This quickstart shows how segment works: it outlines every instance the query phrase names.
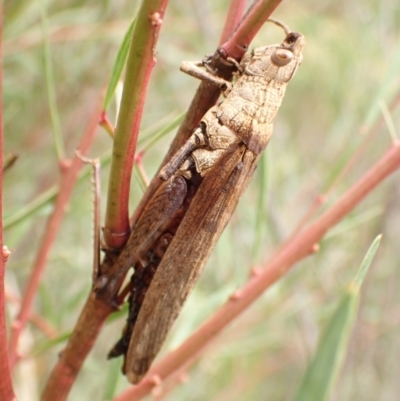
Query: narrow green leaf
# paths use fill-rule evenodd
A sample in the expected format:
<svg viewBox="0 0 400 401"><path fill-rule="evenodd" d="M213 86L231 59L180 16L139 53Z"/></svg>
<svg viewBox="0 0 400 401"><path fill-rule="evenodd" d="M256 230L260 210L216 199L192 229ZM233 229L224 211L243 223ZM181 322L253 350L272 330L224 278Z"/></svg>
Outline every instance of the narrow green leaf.
<svg viewBox="0 0 400 401"><path fill-rule="evenodd" d="M137 164L135 164L134 167L134 176L143 194L145 192L147 187L144 177L142 176L141 172L137 166Z"/></svg>
<svg viewBox="0 0 400 401"><path fill-rule="evenodd" d="M62 136L60 118L56 100L56 94L52 60L51 57L51 52L47 30L47 20L46 7L43 0L41 2L41 20L43 40L44 66L45 77L46 81L49 110L52 124L52 128L57 156L59 160L65 159L65 151Z"/></svg>
<svg viewBox="0 0 400 401"><path fill-rule="evenodd" d="M103 106L103 110L107 109L112 99L123 69L125 65L128 53L133 30L135 25L136 16L131 23L125 35L117 54L113 67L106 93Z"/></svg>
<svg viewBox="0 0 400 401"><path fill-rule="evenodd" d="M382 233L375 238L375 239L366 254L354 280L353 279L352 287L357 289L358 290L361 286L363 281L370 266L379 246L382 237Z"/></svg>
<svg viewBox="0 0 400 401"><path fill-rule="evenodd" d="M314 400L323 401L327 399L338 376L347 348L358 306L359 298L359 290L362 282L366 274L379 245L381 238L381 234L374 241L368 251L360 267L354 280L348 287L342 297L320 341L316 354L307 371L304 377L294 401L307 401Z"/></svg>
<svg viewBox="0 0 400 401"><path fill-rule="evenodd" d="M120 358L116 358L108 362L107 367L107 372L104 389L103 390L103 395L102 400L110 400L114 399L117 393L118 384L119 380L123 377L121 374L121 369L122 361Z"/></svg>

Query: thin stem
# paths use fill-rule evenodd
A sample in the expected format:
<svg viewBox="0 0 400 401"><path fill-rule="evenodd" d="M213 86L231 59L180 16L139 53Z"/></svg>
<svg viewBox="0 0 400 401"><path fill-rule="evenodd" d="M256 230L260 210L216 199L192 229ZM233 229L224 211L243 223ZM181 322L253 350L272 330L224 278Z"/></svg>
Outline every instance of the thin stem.
<svg viewBox="0 0 400 401"><path fill-rule="evenodd" d="M316 249L315 244L322 239L326 232L335 225L349 213L379 184L392 173L400 168L400 144L396 143L388 150L374 166L330 208L300 233L288 240L271 258L258 273L251 278L241 290L236 291L221 308L178 348L170 353L150 370L144 379L136 386L130 388L113 401L133 401L140 400L151 391L154 386L154 377L158 377L158 381L167 379L190 360L194 354L199 355L202 349L207 345L229 324L244 311L268 288L289 271L297 262L306 257Z"/></svg>
<svg viewBox="0 0 400 401"><path fill-rule="evenodd" d="M271 14L281 2L283 0L255 0L243 19L239 27L230 38L230 39L221 46L221 49L227 57L231 57L237 60L241 59L243 55L247 50L252 40Z"/></svg>
<svg viewBox="0 0 400 401"><path fill-rule="evenodd" d="M112 125L107 116L106 111L103 111L101 114L99 125L103 127L110 136L113 140L115 136L115 129Z"/></svg>
<svg viewBox="0 0 400 401"><path fill-rule="evenodd" d="M390 135L393 142L397 141L399 140L397 131L389 109L388 108L386 104L382 99L379 103L382 113L385 122Z"/></svg>
<svg viewBox="0 0 400 401"><path fill-rule="evenodd" d="M49 108L56 151L59 162L60 161L65 159L65 151L61 131L61 125L57 106L54 82L54 77L52 64L50 47L48 39L46 7L43 0L41 0L41 18L43 41L44 63L44 67L46 82Z"/></svg>
<svg viewBox="0 0 400 401"><path fill-rule="evenodd" d="M62 401L66 399L78 373L88 353L93 346L94 342L111 310L102 302L97 300L93 292L91 292L83 309L81 315L73 332L55 367L52 372L48 381L41 399L43 401Z"/></svg>
<svg viewBox="0 0 400 401"><path fill-rule="evenodd" d="M232 0L227 16L220 40L220 45L227 41L232 34L242 18L247 1L245 0Z"/></svg>
<svg viewBox="0 0 400 401"><path fill-rule="evenodd" d="M143 1L134 26L128 58L122 100L116 128L108 187L108 194L104 232L104 239L107 247L119 249L125 244L130 234L129 215L129 202L130 184L138 136L147 88L152 70L155 64L155 49L165 10L168 0L149 0Z"/></svg>
<svg viewBox="0 0 400 401"><path fill-rule="evenodd" d="M44 271L48 256L60 228L66 205L71 195L77 180L79 171L82 165L81 160L75 155L71 165L62 177L60 185L60 191L57 196L54 209L47 222L46 228L32 271L22 302L21 308L15 321L12 327L9 349L10 366L13 367L17 361L17 350L19 337L28 320L32 304L37 291L40 280ZM98 124L98 119L101 109L99 101L95 108L87 127L83 135L78 148L83 156L87 153L93 141L95 132Z"/></svg>
<svg viewBox="0 0 400 401"><path fill-rule="evenodd" d="M16 400L12 385L9 362L7 352L7 335L6 328L5 305L5 289L4 285L5 267L8 255L7 250L3 243L2 211L3 191L3 172L0 168L0 253L0 332L0 400L9 401ZM3 83L2 70L2 37L3 29L2 10L3 2L0 2L0 166L3 165L3 107L2 101L3 97L2 87Z"/></svg>

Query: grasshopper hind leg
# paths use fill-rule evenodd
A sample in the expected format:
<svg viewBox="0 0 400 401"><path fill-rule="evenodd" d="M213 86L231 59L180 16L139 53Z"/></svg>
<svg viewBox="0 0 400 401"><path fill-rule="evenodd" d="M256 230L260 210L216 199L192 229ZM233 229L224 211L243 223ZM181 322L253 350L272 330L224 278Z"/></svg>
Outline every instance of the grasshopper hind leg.
<svg viewBox="0 0 400 401"><path fill-rule="evenodd" d="M136 235L140 238L153 238L144 248L143 241L139 244L143 247L135 259L133 266L134 270L129 285L129 296L128 300L129 310L125 326L121 337L108 354L109 359L126 355L129 345L131 335L147 291L155 273L185 214L191 199L194 195L196 185L193 185L201 178L196 172L194 162L190 156L184 162L176 173L160 187L139 220L136 229ZM123 289L122 294L127 292Z"/></svg>

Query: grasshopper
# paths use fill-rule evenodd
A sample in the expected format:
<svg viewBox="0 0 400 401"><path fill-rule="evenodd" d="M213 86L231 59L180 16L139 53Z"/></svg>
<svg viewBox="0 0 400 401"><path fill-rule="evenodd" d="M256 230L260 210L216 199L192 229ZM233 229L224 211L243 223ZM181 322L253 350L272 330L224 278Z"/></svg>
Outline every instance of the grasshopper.
<svg viewBox="0 0 400 401"><path fill-rule="evenodd" d="M143 211L132 231L126 246L109 272L100 276L95 285L97 297L109 302L114 301L127 271L133 266L134 273L131 279L129 302L129 314L123 336L110 352L109 357L124 355L123 371L131 383L138 383L146 373L160 349L188 294L196 282L217 241L233 213L254 172L261 153L266 147L272 133L274 119L277 113L287 86L301 62L305 40L303 35L291 31L282 24L276 23L285 29L286 36L282 43L259 48L244 56L241 62L228 58L227 62L232 63L236 69L232 83L215 75L206 60L200 63L182 62L181 70L197 78L209 81L218 86L225 97L224 101L209 109L187 141L160 171L158 176L162 183Z"/></svg>

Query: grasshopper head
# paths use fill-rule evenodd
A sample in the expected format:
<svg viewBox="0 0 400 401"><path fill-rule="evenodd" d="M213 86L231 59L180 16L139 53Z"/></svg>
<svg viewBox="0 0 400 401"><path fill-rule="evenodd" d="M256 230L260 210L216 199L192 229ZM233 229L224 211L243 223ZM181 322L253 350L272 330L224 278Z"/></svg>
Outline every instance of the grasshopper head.
<svg viewBox="0 0 400 401"><path fill-rule="evenodd" d="M275 77L275 81L288 82L292 77L301 63L303 58L302 54L305 43L305 39L302 34L295 32L289 32L282 43L274 48L270 57L270 61L277 69Z"/></svg>
<svg viewBox="0 0 400 401"><path fill-rule="evenodd" d="M295 32L290 32L285 39L280 45L276 46L271 56L271 62L278 67L282 67L287 65L293 60L299 64L301 63L302 59L302 53L305 43L304 36L299 33Z"/></svg>
<svg viewBox="0 0 400 401"><path fill-rule="evenodd" d="M278 82L286 83L291 79L302 61L302 53L305 43L305 39L302 34L294 32L289 32L286 36L283 42L278 45L274 45L255 49L250 57L244 60L245 65L244 68L245 74L250 75L263 77Z"/></svg>

